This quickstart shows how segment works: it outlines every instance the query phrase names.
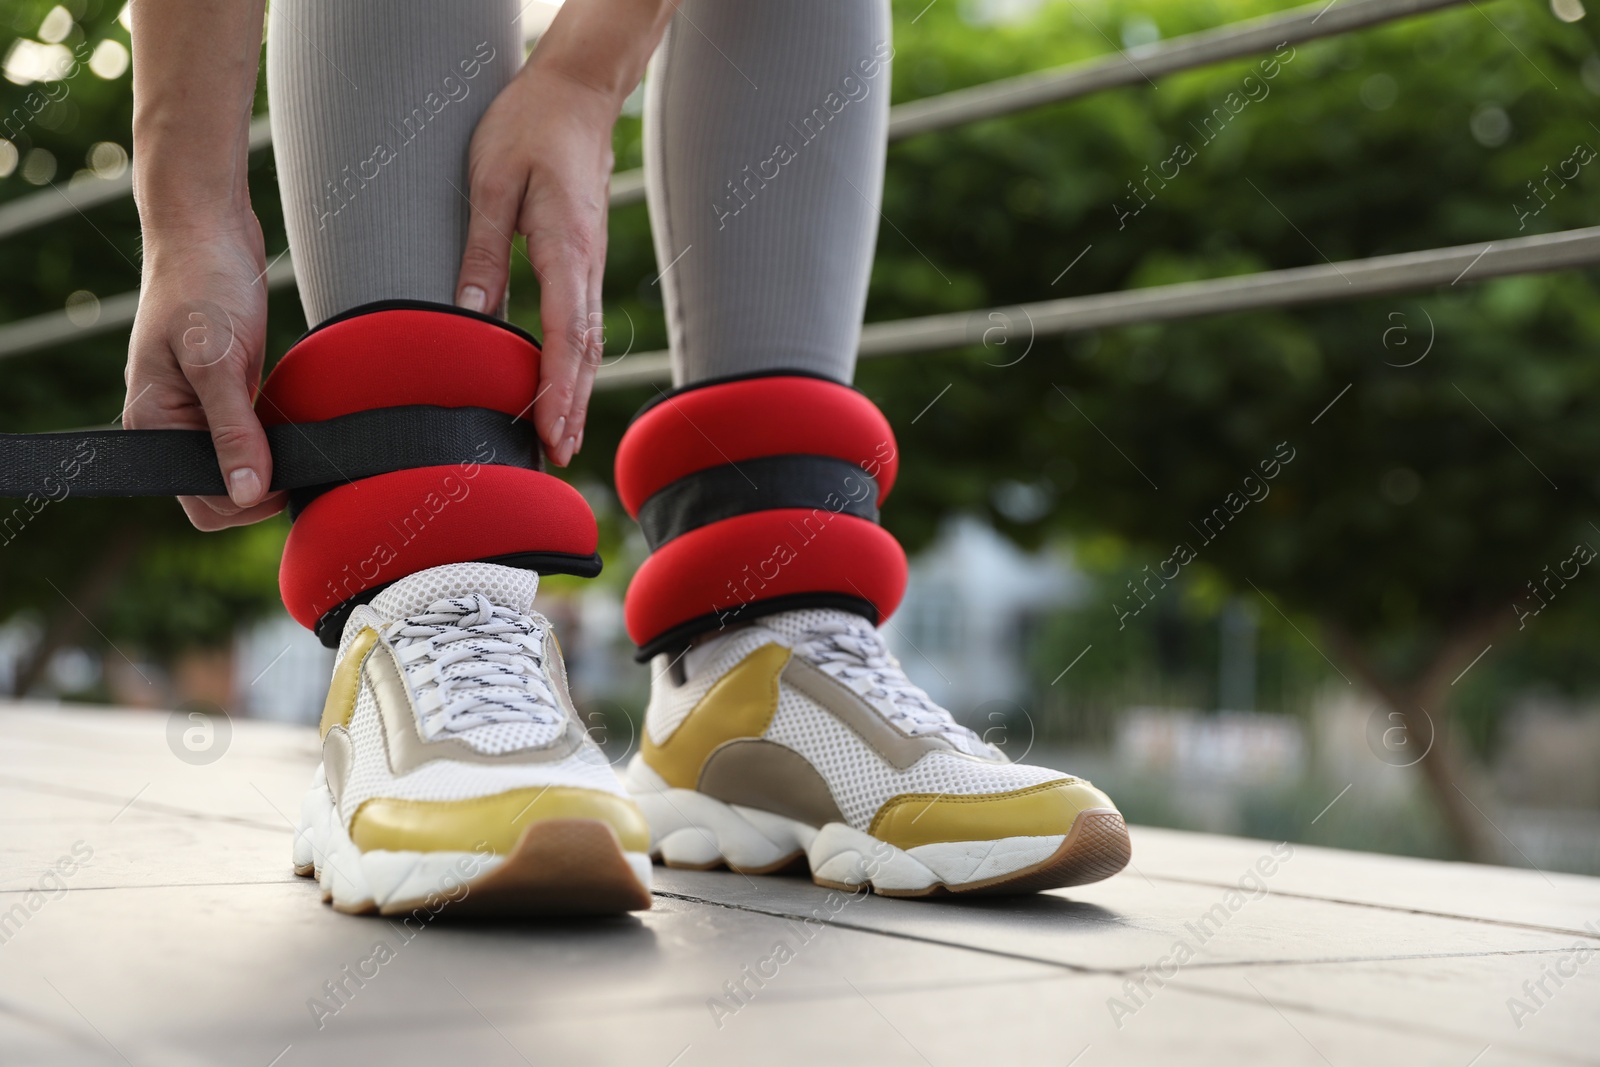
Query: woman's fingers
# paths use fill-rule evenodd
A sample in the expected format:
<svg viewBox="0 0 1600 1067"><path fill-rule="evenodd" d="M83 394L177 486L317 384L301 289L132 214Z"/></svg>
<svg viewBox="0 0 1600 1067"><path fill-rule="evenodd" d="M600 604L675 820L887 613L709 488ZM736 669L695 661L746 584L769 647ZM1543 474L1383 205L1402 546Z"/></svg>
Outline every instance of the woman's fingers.
<svg viewBox="0 0 1600 1067"><path fill-rule="evenodd" d="M605 334L602 296L606 243L605 219L602 215L598 250L591 258L588 266L587 289L587 324L571 409L567 419L567 429L574 439L574 453L581 450L588 406L596 374L604 355Z"/></svg>
<svg viewBox="0 0 1600 1067"><path fill-rule="evenodd" d="M281 492L270 494L253 507L241 509L228 507L228 498L196 497L179 497L179 501L191 523L199 530L209 532L252 523L268 518L282 510L287 500L287 494Z"/></svg>
<svg viewBox="0 0 1600 1067"><path fill-rule="evenodd" d="M539 283L543 351L533 419L547 456L555 465L566 466L580 445L589 394L601 349L600 293L606 242L607 188L612 167L611 129L621 102L579 80L546 71L532 60L487 110L474 135L470 163L473 212L457 290L457 304L486 312L497 307L506 286L512 235L519 232L527 236L529 257Z"/></svg>
<svg viewBox="0 0 1600 1067"><path fill-rule="evenodd" d="M515 167L473 165L470 183L470 215L466 247L463 253L456 292L456 306L490 315L499 307L507 286L512 240L526 185L525 175Z"/></svg>
<svg viewBox="0 0 1600 1067"><path fill-rule="evenodd" d="M232 349L214 361L195 360L191 349L181 349L180 366L203 409L229 497L236 510L253 508L267 497L274 464L265 433L251 403L251 383L247 381L247 368L241 345L235 342Z"/></svg>
<svg viewBox="0 0 1600 1067"><path fill-rule="evenodd" d="M535 406L535 422L549 458L557 466L566 466L576 450L576 431L571 424L588 333L588 261L593 252L592 244L568 225L550 231L535 227L529 243L535 247L534 261L541 281L541 321L544 332L539 391Z"/></svg>
<svg viewBox="0 0 1600 1067"><path fill-rule="evenodd" d="M247 353L252 339L236 334L236 317L219 306L208 303L186 306L167 326L165 342L190 390L199 403L217 455L231 509L220 503L212 507L224 516L258 505L267 495L274 467L266 436L252 405L253 376L260 370Z"/></svg>
<svg viewBox="0 0 1600 1067"><path fill-rule="evenodd" d="M228 496L178 498L195 528L211 531L258 521L283 509L287 494L266 492L272 478L272 459L265 435L250 403L250 383L256 371L243 339L227 330L217 330L215 320L228 321L217 305L197 305L184 305L166 328L137 326L125 374L129 390L121 421L127 429L204 429L210 431ZM141 314L159 320L162 313L142 308Z"/></svg>

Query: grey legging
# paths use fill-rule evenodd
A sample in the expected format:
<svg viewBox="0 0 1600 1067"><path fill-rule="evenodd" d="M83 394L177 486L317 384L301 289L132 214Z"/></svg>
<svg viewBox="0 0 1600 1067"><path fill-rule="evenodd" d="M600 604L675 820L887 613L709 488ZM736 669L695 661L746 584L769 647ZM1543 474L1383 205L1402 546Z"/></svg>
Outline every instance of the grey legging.
<svg viewBox="0 0 1600 1067"><path fill-rule="evenodd" d="M877 227L888 112L890 19L886 0L685 0L647 76L645 126L648 196L677 383L766 368L803 369L850 381ZM310 324L371 300L405 298L452 303L468 219L466 151L478 118L522 63L519 0L273 0L268 31L268 79L277 168L301 298Z"/></svg>

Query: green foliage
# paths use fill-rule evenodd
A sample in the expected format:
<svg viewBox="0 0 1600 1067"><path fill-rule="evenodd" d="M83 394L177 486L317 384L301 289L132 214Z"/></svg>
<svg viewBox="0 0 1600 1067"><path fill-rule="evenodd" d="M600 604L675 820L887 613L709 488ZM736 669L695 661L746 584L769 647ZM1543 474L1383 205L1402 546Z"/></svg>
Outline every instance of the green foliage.
<svg viewBox="0 0 1600 1067"><path fill-rule="evenodd" d="M189 646L224 646L230 643L238 625L278 603L277 568L289 524L283 516L239 530L224 538L192 531L176 532L153 543L140 557L115 598L103 626L111 639L134 641L157 657L166 657Z"/></svg>
<svg viewBox="0 0 1600 1067"><path fill-rule="evenodd" d="M1402 679L1427 664L1454 630L1485 615L1513 622L1511 602L1544 565L1566 558L1594 515L1600 438L1600 372L1590 355L1600 330L1595 273L1514 278L1430 294L1136 327L1032 343L1022 323L982 351L863 365L860 382L889 412L910 462L884 517L913 546L932 534L932 517L950 507L985 511L1020 539L1112 530L1135 547L1133 570L1158 565L1182 543L1238 590L1255 586L1356 636L1387 673ZM1556 22L1540 4L1468 7L1295 49L1269 81L1256 61L1243 61L920 139L892 148L885 211L869 317L897 317L1514 237L1528 181L1600 138L1593 127L1593 29ZM901 34L898 94L917 95L921 70L937 69L949 87L1064 61L1119 19L1150 18L1169 36L1266 9L1236 2L1199 9L1131 3L1113 9L1051 4L1027 27L979 36L939 7ZM1195 529L1284 441L1296 454L1269 489L1211 540ZM1589 165L1528 224L1528 232L1583 226L1600 181L1600 166ZM1130 189L1184 141L1196 155L1133 217ZM1208 144L1195 130L1212 107L1252 85L1257 95ZM1047 504L1020 521L1000 507L993 490L1003 479L1031 486ZM1506 143L1488 148L1474 138L1473 118L1497 108L1510 119ZM923 285L930 260L950 284ZM1115 633L1119 617L1107 604L1104 632ZM912 422L948 383L951 390Z"/></svg>
<svg viewBox="0 0 1600 1067"><path fill-rule="evenodd" d="M230 639L234 625L277 607L276 560L288 524L282 519L254 528L207 535L194 532L174 500L85 500L69 499L45 505L0 546L0 615L31 609L50 615L70 610L95 563L120 541L134 540L140 548L104 610L93 613L97 633L113 642L163 655L185 645L219 644ZM137 216L132 200L124 198L8 239L0 256L0 318L10 321L62 309L77 292L103 299L138 289L140 254ZM74 427L108 427L117 424L125 397L122 369L126 354L126 330L11 358L0 366L0 431L36 432ZM41 194L45 189L24 178L27 156L38 149L55 159L54 184L63 184L88 165L93 145L109 141L131 152L131 72L105 80L81 63L70 77L51 88L59 100L0 133L11 140L22 165L0 181L0 202ZM108 39L127 47L129 34L117 21L121 0L70 0L75 26L61 44L81 55ZM267 234L269 255L282 251L285 241L270 152L251 157L250 181L254 203ZM17 38L34 38L53 1L24 0L0 11L0 55L6 55ZM274 299L267 348L279 355L305 327L293 293L281 293ZM0 80L0 117L32 113L29 95L40 89ZM16 517L21 501L0 501L0 519ZM258 92L258 111L265 108L265 85Z"/></svg>
<svg viewBox="0 0 1600 1067"><path fill-rule="evenodd" d="M1310 614L1352 632L1396 676L1417 670L1464 621L1501 611L1543 566L1565 558L1595 512L1600 318L1595 272L1569 272L1396 298L1142 326L1030 343L1024 323L987 348L866 363L859 384L888 411L909 459L884 520L913 550L931 539L942 514L980 511L1024 544L1064 535L1115 540L1129 576L1160 565L1181 541L1196 549L1185 582L1225 593L1260 586L1294 615ZM1537 0L1504 0L1454 9L1281 52L1271 77L1259 56L903 142L892 148L867 318L881 320L1519 236L1589 224L1600 166L1590 165L1518 231L1532 182L1600 135L1591 124L1600 76L1592 19L1563 25ZM212 638L224 621L270 607L273 528L193 535L170 502L69 502L49 507L0 557L6 609L58 603L42 576L71 576L104 540L137 529L148 547L110 610L110 629L166 645ZM1110 38L1170 37L1275 10L1260 0L1224 0L1196 5L1056 0L1023 24L973 27L970 4L896 4L896 102L1105 53ZM0 262L0 312L8 321L59 307L80 288L105 296L135 287L139 235L126 200L9 241ZM1 369L0 429L39 430L113 420L121 403L119 335L14 359ZM646 213L640 206L614 211L606 286L610 352L660 349L666 340ZM98 140L129 141L129 76L106 82L80 71L64 106L17 143L54 152L66 177ZM573 478L604 504L616 440L648 388L598 395ZM1251 504L1207 543L1194 530L1284 441L1295 451L1263 500ZM250 180L271 256L284 246L269 152L255 155ZM281 353L305 325L293 296L274 297L268 350ZM76 0L86 39L127 39L110 4ZM537 289L524 257L513 257L513 319L537 323ZM615 139L619 168L639 164L639 122L625 117ZM10 33L34 34L50 0L12 4ZM1183 143L1193 154L1172 177L1142 185L1143 210L1132 195ZM601 508L605 546L614 553L629 531L614 505ZM1537 660L1577 680L1593 672L1581 655ZM168 617L175 582L200 601L192 617ZM0 201L38 191L15 175L0 181ZM1472 682L1526 676L1508 660ZM1119 617L1107 602L1098 627L1116 635ZM3 83L0 105L15 107L22 90ZM1507 638L1513 658L1537 634Z"/></svg>
<svg viewBox="0 0 1600 1067"><path fill-rule="evenodd" d="M1073 561L1089 583L1080 603L1045 620L1033 635L1027 650L1036 730L1043 741L1079 744L1109 742L1116 717L1129 706L1214 709L1225 704L1219 689L1220 632L1225 608L1248 611L1260 603L1235 597L1221 574L1199 562L1164 589L1153 583L1145 593L1143 563L1123 540L1099 534L1078 540ZM1330 685L1346 683L1288 621L1263 605L1255 614L1255 706L1241 710L1308 713L1316 695ZM1152 599L1148 609L1128 618L1123 626L1105 624L1109 605L1130 598L1130 583Z"/></svg>

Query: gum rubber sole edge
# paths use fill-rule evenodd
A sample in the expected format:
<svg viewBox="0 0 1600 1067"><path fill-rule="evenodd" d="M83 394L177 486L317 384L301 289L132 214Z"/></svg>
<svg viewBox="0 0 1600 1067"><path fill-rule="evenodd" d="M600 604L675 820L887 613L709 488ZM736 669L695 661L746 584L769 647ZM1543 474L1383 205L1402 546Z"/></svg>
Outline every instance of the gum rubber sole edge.
<svg viewBox="0 0 1600 1067"><path fill-rule="evenodd" d="M667 866L703 870L723 866L742 874L776 873L806 860L817 885L851 891L868 882L879 895L912 897L952 894L992 895L1023 893L1086 884L1108 878L1125 867L1132 855L1123 816L1109 807L1081 811L1067 834L926 845L904 850L840 823L829 823L820 829L764 811L727 804L689 789L645 789L631 791L653 829L652 854Z"/></svg>
<svg viewBox="0 0 1600 1067"><path fill-rule="evenodd" d="M434 914L448 906L451 914L518 916L610 914L651 908L651 862L648 854L625 852L614 830L602 821L581 819L549 820L529 825L509 855L460 851L441 852L361 851L352 843L336 810L320 766L303 801L292 861L297 875L318 878L324 901L343 913L398 915L425 909Z"/></svg>
<svg viewBox="0 0 1600 1067"><path fill-rule="evenodd" d="M1043 861L1002 875L952 885L941 883L924 889L912 890L876 889L882 896L919 897L941 895L1011 895L1090 884L1111 877L1126 867L1131 858L1131 845L1123 818L1118 811L1103 809L1085 809L1075 818L1072 828L1052 854Z"/></svg>

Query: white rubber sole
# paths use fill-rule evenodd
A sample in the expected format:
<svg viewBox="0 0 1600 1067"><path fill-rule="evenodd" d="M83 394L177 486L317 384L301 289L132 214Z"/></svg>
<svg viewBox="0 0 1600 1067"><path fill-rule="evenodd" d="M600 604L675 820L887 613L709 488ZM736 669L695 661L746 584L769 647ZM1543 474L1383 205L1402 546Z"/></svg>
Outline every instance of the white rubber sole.
<svg viewBox="0 0 1600 1067"><path fill-rule="evenodd" d="M837 821L816 827L761 810L726 803L692 790L670 788L654 771L636 759L625 777L625 785L648 819L652 834L652 855L667 866L696 869L724 866L744 874L776 873L806 862L816 884L852 891L868 885L881 896L922 896L943 893L1013 893L1089 883L1111 876L1125 866L1131 853L1121 815L1110 808L1083 811L1068 834L929 844L904 850Z"/></svg>
<svg viewBox="0 0 1600 1067"><path fill-rule="evenodd" d="M319 764L303 802L293 848L295 873L318 879L324 901L344 913L398 915L426 909L432 917L448 905L453 913L523 914L601 914L650 908L653 862L648 854L623 851L614 829L596 820L550 820L529 826L510 856L488 852L359 850L348 837Z"/></svg>

